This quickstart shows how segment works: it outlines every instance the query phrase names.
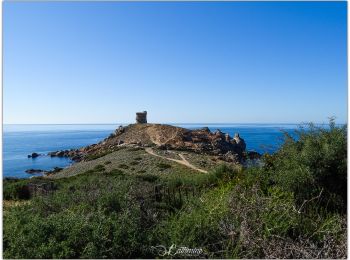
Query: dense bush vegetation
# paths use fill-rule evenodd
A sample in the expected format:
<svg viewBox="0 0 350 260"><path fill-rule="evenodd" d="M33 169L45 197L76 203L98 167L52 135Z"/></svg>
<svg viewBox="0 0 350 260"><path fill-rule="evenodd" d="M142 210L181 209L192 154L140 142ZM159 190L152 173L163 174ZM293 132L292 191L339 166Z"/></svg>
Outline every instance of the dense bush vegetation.
<svg viewBox="0 0 350 260"><path fill-rule="evenodd" d="M152 250L153 246L162 245L168 248L172 245L200 248L207 257L232 258L339 258L346 257L346 212L347 150L346 127L337 127L332 120L328 129L312 126L296 131L296 138L286 134L284 144L279 151L272 155L265 155L262 167L253 167L239 171L223 165L207 174L169 174L157 175L140 172L132 175L124 173L125 165L107 172L103 165L98 165L92 170L80 175L55 181L56 191L47 195L30 198L22 193L26 186L36 180L4 181L4 198L7 200L28 201L22 204L4 208L4 258L145 258L162 257L162 252ZM46 181L39 178L37 182Z"/></svg>
<svg viewBox="0 0 350 260"><path fill-rule="evenodd" d="M24 180L8 179L6 180L5 181L6 185L4 185L3 192L3 199L6 200L10 200L25 199L29 199L30 197L30 195L27 187L28 181Z"/></svg>
<svg viewBox="0 0 350 260"><path fill-rule="evenodd" d="M272 179L286 190L292 191L296 199L299 204L321 193L322 191L322 201L325 207L330 207L335 210L346 210L347 168L347 142L346 137L347 131L346 127L336 127L332 119L328 129L317 127L312 124L306 129L296 130L297 140L296 142L290 135L286 134L285 143L281 149L270 159L268 165L272 170Z"/></svg>

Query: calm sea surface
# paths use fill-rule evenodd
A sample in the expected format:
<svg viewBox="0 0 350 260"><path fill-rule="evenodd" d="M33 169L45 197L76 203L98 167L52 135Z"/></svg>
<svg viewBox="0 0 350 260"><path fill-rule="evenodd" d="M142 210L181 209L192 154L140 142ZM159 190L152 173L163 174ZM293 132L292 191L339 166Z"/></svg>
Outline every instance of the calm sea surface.
<svg viewBox="0 0 350 260"><path fill-rule="evenodd" d="M28 169L34 169L51 170L55 167L65 167L73 163L69 159L63 158L52 158L48 156L40 156L34 159L26 157L33 152L45 154L52 151L79 148L90 144L97 143L105 138L120 125L107 125L4 125L3 142L3 177L14 177L27 178L33 176L24 172ZM275 151L281 143L280 139L283 135L281 131L282 130L292 133L297 127L297 125L289 124L278 125L266 124L222 124L218 125L183 124L181 125L176 125L192 129L207 126L213 131L219 129L223 132L228 133L232 136L237 132L246 141L248 150L254 150L261 153Z"/></svg>

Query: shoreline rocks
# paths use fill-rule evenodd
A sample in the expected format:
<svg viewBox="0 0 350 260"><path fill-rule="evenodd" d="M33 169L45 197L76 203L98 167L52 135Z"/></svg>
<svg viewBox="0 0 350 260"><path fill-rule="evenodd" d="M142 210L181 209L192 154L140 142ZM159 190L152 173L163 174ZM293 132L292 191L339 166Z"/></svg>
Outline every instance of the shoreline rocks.
<svg viewBox="0 0 350 260"><path fill-rule="evenodd" d="M46 171L39 169L29 169L24 171L27 173L30 174L36 174L43 173Z"/></svg>
<svg viewBox="0 0 350 260"><path fill-rule="evenodd" d="M81 161L83 154L81 150L77 149L76 150L72 149L70 150L61 150L50 152L47 155L51 157L58 157L62 158L64 157L69 158L73 161L77 162Z"/></svg>
<svg viewBox="0 0 350 260"><path fill-rule="evenodd" d="M54 167L54 169L50 171L45 172L45 175L50 175L55 174L63 170L65 168L58 167Z"/></svg>
<svg viewBox="0 0 350 260"><path fill-rule="evenodd" d="M59 172L64 169L60 167L54 167L53 170L48 171L40 169L29 169L25 170L26 173L31 174L43 174L47 175L54 174Z"/></svg>
<svg viewBox="0 0 350 260"><path fill-rule="evenodd" d="M42 154L39 154L35 152L31 153L33 154L28 155L28 158L34 158L32 159L36 158Z"/></svg>
<svg viewBox="0 0 350 260"><path fill-rule="evenodd" d="M254 160L259 159L263 156L261 154L255 151L247 151L247 158L251 160Z"/></svg>

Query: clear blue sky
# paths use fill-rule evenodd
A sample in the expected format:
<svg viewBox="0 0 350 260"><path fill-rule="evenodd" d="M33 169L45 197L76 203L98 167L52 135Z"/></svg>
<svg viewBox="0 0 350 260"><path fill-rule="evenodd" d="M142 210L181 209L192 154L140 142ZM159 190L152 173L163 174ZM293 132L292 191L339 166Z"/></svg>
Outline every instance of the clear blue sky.
<svg viewBox="0 0 350 260"><path fill-rule="evenodd" d="M326 122L328 116L336 116L339 124L347 121L346 2L165 2L161 3L129 2L54 2L48 3L3 2L4 75L4 123L100 123L133 122L137 111L148 110L150 122L215 123L275 123Z"/></svg>

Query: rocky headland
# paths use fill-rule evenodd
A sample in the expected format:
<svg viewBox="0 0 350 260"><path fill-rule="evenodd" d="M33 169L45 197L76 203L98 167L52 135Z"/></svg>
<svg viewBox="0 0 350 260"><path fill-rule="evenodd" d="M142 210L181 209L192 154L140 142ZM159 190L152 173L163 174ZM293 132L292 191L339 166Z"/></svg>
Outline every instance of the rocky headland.
<svg viewBox="0 0 350 260"><path fill-rule="evenodd" d="M80 162L78 166L89 165L90 168L98 162L94 160L124 149L141 149L149 155L179 163L200 172L208 172L201 165L211 165L208 160L216 163L223 162L238 165L245 165L246 159L255 160L259 158L260 154L246 150L246 143L237 132L232 138L228 133L224 133L218 130L212 132L208 127L197 129L190 129L164 124L157 124L147 123L147 111L136 113L136 123L125 126L120 126L106 138L101 142L77 149L54 151L46 154L51 157L61 157L69 158L75 162ZM41 173L48 175L57 174L57 170L46 172L35 169L30 169L26 172L32 174ZM194 158L198 161L202 161L196 166L192 164ZM34 153L27 157L36 158L40 154ZM192 159L185 159L191 157L190 154L193 154ZM184 156L185 152L188 155Z"/></svg>
<svg viewBox="0 0 350 260"><path fill-rule="evenodd" d="M154 147L163 150L171 150L188 151L198 153L203 153L211 155L219 156L222 160L236 163L240 163L245 158L246 142L237 134L233 137L226 133L224 133L219 130L212 132L207 127L200 129L192 130L176 126L161 124L156 124L138 123L136 124L131 124L125 127L121 126L114 131L111 135L99 143L90 145L79 149L67 150L51 152L48 155L52 157L68 157L77 162L85 160L91 156L111 152L123 146L146 147Z"/></svg>

